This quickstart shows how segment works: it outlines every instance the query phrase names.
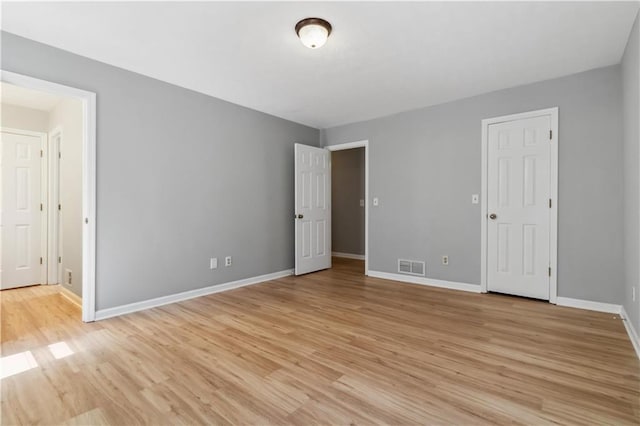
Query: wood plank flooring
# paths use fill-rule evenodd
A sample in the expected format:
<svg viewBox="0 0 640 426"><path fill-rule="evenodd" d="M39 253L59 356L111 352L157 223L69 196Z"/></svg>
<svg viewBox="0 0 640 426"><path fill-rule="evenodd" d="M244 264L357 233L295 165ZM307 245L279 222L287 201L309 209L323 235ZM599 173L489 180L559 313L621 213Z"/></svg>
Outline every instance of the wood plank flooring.
<svg viewBox="0 0 640 426"><path fill-rule="evenodd" d="M509 296L472 294L363 277L361 261L334 259L334 269L300 277L290 277L90 324L81 323L79 309L50 286L1 291L2 358L29 351L38 364L32 369L1 379L1 424L310 424L640 424L640 365L618 316L567 308ZM48 345L64 342L73 353L57 359Z"/></svg>

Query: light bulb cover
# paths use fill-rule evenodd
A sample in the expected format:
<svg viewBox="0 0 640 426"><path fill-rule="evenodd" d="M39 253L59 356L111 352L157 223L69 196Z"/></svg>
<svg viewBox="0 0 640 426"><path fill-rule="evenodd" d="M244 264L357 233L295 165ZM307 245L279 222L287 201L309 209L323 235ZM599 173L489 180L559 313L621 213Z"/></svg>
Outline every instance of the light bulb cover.
<svg viewBox="0 0 640 426"><path fill-rule="evenodd" d="M307 47L312 49L316 49L323 46L326 42L332 30L331 24L325 20L320 18L306 18L296 23L295 30L302 43Z"/></svg>

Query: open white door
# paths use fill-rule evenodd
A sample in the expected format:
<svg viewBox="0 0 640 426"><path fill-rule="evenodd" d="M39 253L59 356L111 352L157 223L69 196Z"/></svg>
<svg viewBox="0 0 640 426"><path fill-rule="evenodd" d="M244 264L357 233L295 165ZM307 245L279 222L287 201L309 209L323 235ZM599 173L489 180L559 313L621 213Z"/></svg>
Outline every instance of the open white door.
<svg viewBox="0 0 640 426"><path fill-rule="evenodd" d="M298 275L329 268L331 267L331 209L330 152L326 150L295 143L295 274Z"/></svg>

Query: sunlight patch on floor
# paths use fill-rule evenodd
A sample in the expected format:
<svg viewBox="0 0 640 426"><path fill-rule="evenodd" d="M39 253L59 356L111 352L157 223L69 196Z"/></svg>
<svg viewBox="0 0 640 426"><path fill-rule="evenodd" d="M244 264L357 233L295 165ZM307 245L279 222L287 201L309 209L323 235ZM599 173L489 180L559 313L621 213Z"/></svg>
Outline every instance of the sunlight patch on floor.
<svg viewBox="0 0 640 426"><path fill-rule="evenodd" d="M66 342L63 341L49 345L48 346L49 350L56 359L60 359L68 356L74 354L73 350L68 346Z"/></svg>
<svg viewBox="0 0 640 426"><path fill-rule="evenodd" d="M0 358L0 379L2 379L18 374L39 366L30 350L19 353Z"/></svg>

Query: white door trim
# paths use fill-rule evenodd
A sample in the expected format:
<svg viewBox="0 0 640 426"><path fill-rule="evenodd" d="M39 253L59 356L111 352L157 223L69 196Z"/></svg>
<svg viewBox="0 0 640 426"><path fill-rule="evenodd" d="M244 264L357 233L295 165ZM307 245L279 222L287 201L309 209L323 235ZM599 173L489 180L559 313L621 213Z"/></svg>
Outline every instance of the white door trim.
<svg viewBox="0 0 640 426"><path fill-rule="evenodd" d="M61 247L60 224L60 211L56 208L49 209L48 220L49 224L48 226L49 234L48 253L51 261L48 265L48 284L62 284L62 273L58 259L62 256ZM62 141L63 135L63 130L61 126L58 126L49 133L49 154L48 158L49 166L49 199L50 205L55 206L60 203L60 159L59 157L60 147L56 139L59 137Z"/></svg>
<svg viewBox="0 0 640 426"><path fill-rule="evenodd" d="M96 255L96 94L91 92L47 81L11 72L0 70L0 80L7 83L34 90L38 90L63 96L72 97L81 101L83 106L83 157L82 190L83 216L84 220L83 229L82 260L83 265L82 304L82 320L86 322L95 321L95 287Z"/></svg>
<svg viewBox="0 0 640 426"><path fill-rule="evenodd" d="M337 151L363 147L365 151L365 253L364 257L365 263L365 275L369 275L369 198L369 140L362 140L360 141L326 146L325 148L330 151Z"/></svg>
<svg viewBox="0 0 640 426"><path fill-rule="evenodd" d="M42 210L40 230L40 256L42 260L40 267L40 282L44 284L47 282L47 267L48 263L47 252L48 222L47 224L48 208L48 195L47 197L48 179L47 148L47 133L7 127L0 127L0 132L15 134L19 135L36 137L40 139L40 147L42 154L40 157L41 191L40 198L42 205Z"/></svg>
<svg viewBox="0 0 640 426"><path fill-rule="evenodd" d="M488 169L488 133L489 125L504 122L550 115L552 133L550 163L550 195L552 202L550 214L550 264L551 270L549 296L549 303L557 303L557 260L558 202L558 143L559 139L558 128L558 107L551 108L491 118L482 120L481 126L482 136L481 163L481 292L487 293L487 237L488 215L487 205L488 181L487 177Z"/></svg>

